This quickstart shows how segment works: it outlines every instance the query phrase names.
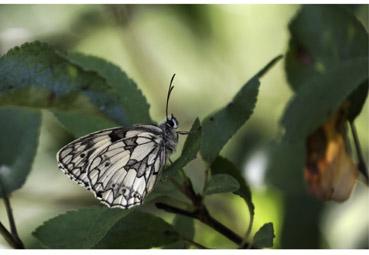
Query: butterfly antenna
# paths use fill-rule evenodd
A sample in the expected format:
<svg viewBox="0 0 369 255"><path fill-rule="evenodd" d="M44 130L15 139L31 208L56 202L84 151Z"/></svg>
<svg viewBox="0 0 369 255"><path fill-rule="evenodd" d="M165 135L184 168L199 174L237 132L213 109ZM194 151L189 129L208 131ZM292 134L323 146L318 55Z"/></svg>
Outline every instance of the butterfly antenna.
<svg viewBox="0 0 369 255"><path fill-rule="evenodd" d="M166 106L166 118L168 121L168 108L170 95L172 91L174 88L174 86L172 86L174 78L176 74L173 74L172 78L171 78L168 91L167 95Z"/></svg>

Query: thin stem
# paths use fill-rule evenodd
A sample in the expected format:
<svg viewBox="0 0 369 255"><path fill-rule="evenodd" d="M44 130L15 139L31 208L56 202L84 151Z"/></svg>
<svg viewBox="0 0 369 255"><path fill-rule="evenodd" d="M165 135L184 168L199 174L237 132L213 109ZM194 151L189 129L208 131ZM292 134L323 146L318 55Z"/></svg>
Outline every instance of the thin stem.
<svg viewBox="0 0 369 255"><path fill-rule="evenodd" d="M350 121L350 127L352 134L357 154L358 162L358 167L359 171L364 175L367 185L369 183L369 179L368 172L363 155L361 149L360 143L354 123Z"/></svg>
<svg viewBox="0 0 369 255"><path fill-rule="evenodd" d="M244 238L242 243L241 243L240 247L245 247L245 244L249 238L249 237L251 233L252 228L254 219L254 215L250 213L250 221ZM251 248L252 243L251 241L247 247L250 248Z"/></svg>
<svg viewBox="0 0 369 255"><path fill-rule="evenodd" d="M156 203L156 207L170 213L180 214L186 216L194 218L202 222L212 228L226 237L230 240L240 245L243 241L243 239L227 227L218 221L210 215L208 211L204 206L200 209L193 211L192 212L166 204L162 203ZM246 247L250 244L246 243L245 242L244 247Z"/></svg>
<svg viewBox="0 0 369 255"><path fill-rule="evenodd" d="M11 247L16 248L14 249L18 248L18 244L19 245L16 240L15 240L10 232L6 229L4 225L0 222L0 232L1 234Z"/></svg>
<svg viewBox="0 0 369 255"><path fill-rule="evenodd" d="M3 183L0 178L0 189L3 196L4 203L6 210L10 228L13 241L17 244L15 248L22 249L24 249L24 245L19 236L17 231L15 222L12 209L8 195L4 185L3 184Z"/></svg>

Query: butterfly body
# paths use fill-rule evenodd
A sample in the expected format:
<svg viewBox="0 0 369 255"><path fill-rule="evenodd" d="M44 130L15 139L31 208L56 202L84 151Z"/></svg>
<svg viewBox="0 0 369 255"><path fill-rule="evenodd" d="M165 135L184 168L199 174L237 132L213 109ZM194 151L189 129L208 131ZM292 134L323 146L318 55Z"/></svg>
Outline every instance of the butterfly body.
<svg viewBox="0 0 369 255"><path fill-rule="evenodd" d="M57 154L57 161L60 169L73 180L93 192L96 198L109 207L117 207L125 209L142 204L146 195L151 192L158 178L160 172L170 155L175 150L178 140L178 134L176 131L178 124L177 120L172 116L160 125L135 125L131 128L120 127L103 130L87 135L72 142L63 147Z"/></svg>

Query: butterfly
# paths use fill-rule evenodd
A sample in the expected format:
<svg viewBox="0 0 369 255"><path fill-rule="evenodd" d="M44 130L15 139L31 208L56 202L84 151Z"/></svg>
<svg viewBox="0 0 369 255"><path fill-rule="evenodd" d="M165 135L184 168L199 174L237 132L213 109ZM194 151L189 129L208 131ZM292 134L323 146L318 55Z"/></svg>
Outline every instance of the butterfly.
<svg viewBox="0 0 369 255"><path fill-rule="evenodd" d="M141 124L135 125L131 128L119 127L101 130L87 135L71 142L58 151L56 155L58 166L65 174L94 194L96 198L109 207L127 209L143 203L144 199L152 190L160 175L161 171L169 157L175 151L178 140L178 135L189 133L184 131L177 131L178 125L178 120L172 115L168 116L168 106L170 95L173 89L174 74L171 79L167 95L166 104L166 120L162 123L158 125L152 124L145 125Z"/></svg>

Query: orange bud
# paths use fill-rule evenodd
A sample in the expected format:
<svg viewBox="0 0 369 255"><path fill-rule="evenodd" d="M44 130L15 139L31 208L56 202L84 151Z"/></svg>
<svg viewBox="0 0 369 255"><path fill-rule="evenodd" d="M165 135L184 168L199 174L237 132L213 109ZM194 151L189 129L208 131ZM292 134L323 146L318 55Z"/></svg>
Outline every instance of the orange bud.
<svg viewBox="0 0 369 255"><path fill-rule="evenodd" d="M304 177L308 184L310 192L318 198L324 200L333 200L339 202L344 201L348 199L355 185L358 174L358 170L351 157L347 152L345 139L346 134L345 123L345 107L341 107L341 109L325 122L321 127L308 137L307 142L307 155L304 173Z"/></svg>

